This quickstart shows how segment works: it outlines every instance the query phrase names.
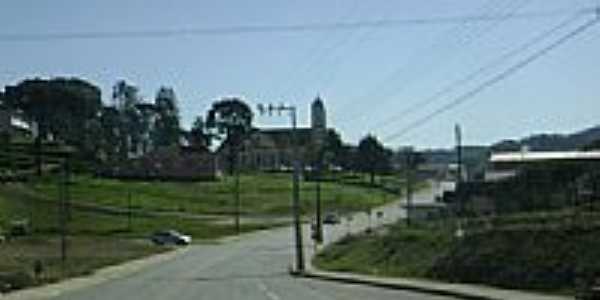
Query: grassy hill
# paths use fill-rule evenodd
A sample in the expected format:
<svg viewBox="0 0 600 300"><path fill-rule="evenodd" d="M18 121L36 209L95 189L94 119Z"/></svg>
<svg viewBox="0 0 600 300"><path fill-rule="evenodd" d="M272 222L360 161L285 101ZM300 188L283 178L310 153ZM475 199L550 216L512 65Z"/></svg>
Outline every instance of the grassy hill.
<svg viewBox="0 0 600 300"><path fill-rule="evenodd" d="M56 281L62 278L87 274L100 267L167 250L150 244L148 237L154 230L175 229L193 236L195 241L212 239L235 234L231 213L234 207L232 192L233 182L231 178L216 182L130 182L93 178L89 176L75 176L69 186L72 204L67 225L69 258L64 271L60 260L59 223L60 219L59 192L61 176L48 175L38 180L22 183L0 184L0 234L7 231L14 220L29 220L32 231L31 235L13 238L8 242L0 244L0 288L8 282L15 288ZM273 174L254 174L241 176L241 197L243 213L249 215L289 216L291 200L291 181L289 175ZM322 184L323 209L341 211L362 209L394 200L396 196L382 190L330 182ZM303 182L301 188L301 210L307 215L314 211L314 183ZM288 221L265 217L253 222L242 222L241 230L245 232L287 224ZM88 209L77 205L82 204L118 208L126 212L129 194L134 212L130 222L127 213ZM33 265L36 260L42 261L45 267L44 277L38 281L33 278ZM217 220L195 217L201 214L216 215ZM148 214L142 212L169 212L172 214Z"/></svg>
<svg viewBox="0 0 600 300"><path fill-rule="evenodd" d="M574 293L578 284L600 275L600 233L599 229L583 228L576 226L562 226L558 228L528 228L496 229L455 239L449 230L425 228L406 228L400 224L387 229L384 233L349 237L327 248L315 258L315 263L318 267L329 270L361 273L380 276L417 277L453 282L472 283L519 289L528 289L554 293Z"/></svg>
<svg viewBox="0 0 600 300"><path fill-rule="evenodd" d="M124 181L94 178L87 176L76 176L70 186L72 202L91 203L126 208L128 204L128 198L131 194L133 207L146 210L175 211L199 214L223 214L232 213L235 207L232 192L234 186L233 177L215 182L194 182L190 183L168 182L154 182ZM284 174L254 174L240 176L240 196L243 214L278 214L287 215L290 211L292 185L290 175ZM382 204L393 199L395 195L384 191L360 186L340 184L332 182L323 182L322 187L322 202L325 209L344 211L361 209ZM58 199L58 179L49 177L30 186L39 197ZM315 190L315 183L301 182L301 208L304 213L312 212L314 208Z"/></svg>

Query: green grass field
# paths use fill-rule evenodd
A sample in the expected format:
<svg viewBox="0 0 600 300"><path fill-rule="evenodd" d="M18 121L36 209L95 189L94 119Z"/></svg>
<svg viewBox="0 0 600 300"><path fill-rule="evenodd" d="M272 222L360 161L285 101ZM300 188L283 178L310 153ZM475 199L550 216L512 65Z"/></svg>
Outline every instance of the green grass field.
<svg viewBox="0 0 600 300"><path fill-rule="evenodd" d="M234 212L234 199L232 193L234 185L233 178L229 177L220 181L212 182L181 183L171 182L126 182L114 180L92 178L87 176L76 176L71 187L71 197L74 201L121 207L125 208L128 204L128 195L131 194L133 207L146 210L169 211L176 211L200 214L225 214ZM290 210L292 185L290 175L286 174L254 174L241 176L240 183L240 191L243 214L288 214ZM325 209L344 211L353 210L358 210L380 205L395 198L393 194L376 189L353 185L340 184L331 182L323 182L322 187L322 202ZM315 188L315 182L301 182L301 207L304 214L314 210ZM44 197L51 198L58 198L58 180L46 179L33 185L33 190Z"/></svg>
<svg viewBox="0 0 600 300"><path fill-rule="evenodd" d="M111 215L80 211L73 208L67 227L67 245L68 259L64 268L60 260L59 225L59 211L56 203L36 201L34 195L25 200L8 199L7 195L19 195L21 187L0 187L0 223L7 232L11 220L29 219L32 231L28 236L14 237L0 244L0 292L7 283L14 289L58 281L65 278L89 274L99 268L166 251L171 248L153 245L148 237L157 230L174 229L193 236L196 243L236 234L233 225L209 223L203 220L185 219L170 217L133 217L130 226L127 218L121 215ZM242 224L241 231L246 232L278 226L286 223L259 223L255 224ZM38 259L44 264L44 275L38 280L34 279L33 266Z"/></svg>
<svg viewBox="0 0 600 300"><path fill-rule="evenodd" d="M316 266L327 270L358 273L381 276L414 277L426 277L428 272L433 266L438 257L446 253L452 242L451 236L447 231L416 227L406 228L404 224L397 224L386 227L385 233L362 234L348 237L335 244L329 246L322 252L317 255L314 262Z"/></svg>
<svg viewBox="0 0 600 300"><path fill-rule="evenodd" d="M0 291L4 289L5 291L59 281L64 278L88 275L98 268L113 265L152 254L163 252L169 249L164 247L157 247L144 241L111 237L98 237L70 236L67 240L67 259L63 268L60 253L60 240L57 236L33 235L14 240L0 245ZM42 271L38 279L34 274L34 266L37 260L42 263Z"/></svg>
<svg viewBox="0 0 600 300"><path fill-rule="evenodd" d="M210 220L167 216L146 216L134 215L130 222L126 215L102 213L83 210L73 206L67 223L69 259L64 270L60 262L59 249L60 209L58 204L60 179L47 176L36 182L30 183L0 185L0 233L7 232L11 221L28 219L32 232L29 236L15 238L0 245L0 286L7 283L17 288L57 281L62 278L87 274L100 267L168 250L152 245L148 238L155 230L174 229L193 236L195 241L211 240L236 234L230 215L224 215L218 223ZM123 208L127 208L129 193L135 210L191 213L196 214L228 214L233 211L232 178L214 182L181 183L169 182L128 182L94 178L87 176L75 176L69 186L72 203L84 203ZM275 174L242 175L240 187L243 214L285 216L289 214L291 201L291 181L289 175ZM379 189L328 182L322 184L322 196L324 209L337 211L358 210L380 205L397 197ZM301 186L301 208L306 215L314 210L315 183L303 182ZM262 221L257 222L242 222L241 231L245 232L285 225L287 221ZM44 277L37 281L33 277L33 265L36 260L41 260L45 267Z"/></svg>

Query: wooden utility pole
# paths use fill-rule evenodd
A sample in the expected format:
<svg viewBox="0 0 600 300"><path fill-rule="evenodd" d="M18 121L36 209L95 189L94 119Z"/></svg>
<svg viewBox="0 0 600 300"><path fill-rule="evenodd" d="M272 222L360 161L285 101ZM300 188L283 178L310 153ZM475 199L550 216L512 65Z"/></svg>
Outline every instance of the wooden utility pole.
<svg viewBox="0 0 600 300"><path fill-rule="evenodd" d="M464 200L461 194L459 194L460 190L460 186L462 182L463 177L462 170L462 133L460 125L456 123L455 128L456 149L457 161L457 168L455 186L456 184L455 191L455 199L458 205L458 212L459 216L462 216L464 212Z"/></svg>
<svg viewBox="0 0 600 300"><path fill-rule="evenodd" d="M316 230L315 241L319 244L323 242L322 218L321 199L321 161L319 155L319 162L317 163L316 193Z"/></svg>
<svg viewBox="0 0 600 300"><path fill-rule="evenodd" d="M67 153L64 158L63 169L63 178L60 190L60 199L59 203L60 207L59 212L59 217L61 240L61 259L63 272L65 271L67 256L67 213L69 193L70 169L69 155Z"/></svg>
<svg viewBox="0 0 600 300"><path fill-rule="evenodd" d="M299 186L300 178L300 159L298 149L297 124L297 114L296 107L291 105L286 106L282 104L275 106L270 104L266 107L259 103L258 108L261 114L266 113L271 114L276 111L280 113L284 111L290 114L292 129L292 134L293 168L293 173L292 180L293 184L292 197L292 213L294 221L294 234L296 253L296 272L301 273L305 271L305 265L303 249L302 232L300 217L300 202L299 204L300 192Z"/></svg>
<svg viewBox="0 0 600 300"><path fill-rule="evenodd" d="M130 189L129 188L127 197L128 207L127 213L128 217L128 227L127 225L128 231L132 231L132 194Z"/></svg>
<svg viewBox="0 0 600 300"><path fill-rule="evenodd" d="M405 170L406 192L406 197L407 201L406 210L406 225L409 226L411 225L412 209L412 198L413 190L412 183L413 185L412 178L412 170L413 164L412 149L406 149L405 156Z"/></svg>
<svg viewBox="0 0 600 300"><path fill-rule="evenodd" d="M236 160L235 177L235 202L236 210L235 225L236 233L239 234L241 233L240 216L241 212L240 191L240 179L239 160L239 156L234 159Z"/></svg>

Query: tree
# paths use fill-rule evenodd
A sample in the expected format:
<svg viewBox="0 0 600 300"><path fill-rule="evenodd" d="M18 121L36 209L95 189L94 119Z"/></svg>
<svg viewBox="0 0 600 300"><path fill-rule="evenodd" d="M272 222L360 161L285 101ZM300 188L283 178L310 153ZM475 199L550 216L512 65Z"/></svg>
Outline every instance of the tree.
<svg viewBox="0 0 600 300"><path fill-rule="evenodd" d="M239 98L225 98L218 101L214 102L211 108L207 113L206 126L209 131L211 136L223 140L224 146L229 149L228 153L230 166L230 172L232 172L235 164L238 149L244 137L251 132L252 126L253 114L249 106Z"/></svg>
<svg viewBox="0 0 600 300"><path fill-rule="evenodd" d="M7 87L7 101L11 107L21 111L27 119L38 123L41 136L45 137L50 134L73 145L77 145L83 135L86 122L96 118L101 108L101 93L99 88L83 80L76 78L55 78L49 80L37 79L21 81L17 86Z"/></svg>
<svg viewBox="0 0 600 300"><path fill-rule="evenodd" d="M584 151L589 151L600 150L600 139L598 139L594 141L580 148Z"/></svg>
<svg viewBox="0 0 600 300"><path fill-rule="evenodd" d="M157 112L154 131L152 135L153 143L155 147L165 147L178 145L181 131L176 96L174 90L171 88L165 87L161 87L157 93L155 100L156 114Z"/></svg>
<svg viewBox="0 0 600 300"><path fill-rule="evenodd" d="M117 110L122 111L126 110L128 108L134 108L137 103L139 103L140 97L139 99L138 93L139 91L137 87L128 83L124 80L118 80L113 87L113 92L112 97L113 105Z"/></svg>
<svg viewBox="0 0 600 300"><path fill-rule="evenodd" d="M118 155L121 151L120 147L121 145L121 140L120 136L122 133L120 132L121 128L119 113L115 107L104 107L100 117L100 125L102 129L102 135L99 137L101 141L100 151L102 154L101 160L110 162L114 162L122 156Z"/></svg>
<svg viewBox="0 0 600 300"><path fill-rule="evenodd" d="M138 93L138 88L130 84L123 80L119 80L113 87L112 101L118 116L116 124L117 128L117 141L118 155L120 160L124 160L128 158L130 152L138 152L138 146L142 139L143 133L149 128L144 128L144 123L140 112L137 107L141 103L141 99Z"/></svg>
<svg viewBox="0 0 600 300"><path fill-rule="evenodd" d="M41 161L40 157L42 140L52 137L78 149L77 153L81 158L88 159L94 158L94 147L87 147L86 142L91 140L87 129L94 125L90 123L98 117L102 105L100 89L89 82L76 78L54 78L49 80L43 79L33 79L25 80L14 86L6 87L6 101L9 106L23 113L24 117L29 121L37 124L38 132L36 141L38 156L37 163L38 173L41 173Z"/></svg>
<svg viewBox="0 0 600 300"><path fill-rule="evenodd" d="M328 129L326 134L325 143L323 147L325 164L326 163L332 164L338 166L343 166L344 148L343 143L341 137L338 132L333 129Z"/></svg>
<svg viewBox="0 0 600 300"><path fill-rule="evenodd" d="M196 149L207 149L211 144L211 139L210 135L207 130L206 125L202 117L198 116L195 120L189 133L189 141L191 146Z"/></svg>
<svg viewBox="0 0 600 300"><path fill-rule="evenodd" d="M370 184L375 185L375 175L380 172L387 171L390 167L390 160L389 153L374 135L368 135L360 140L358 147L358 154L356 158L358 164L357 166L360 171L369 173L370 177Z"/></svg>

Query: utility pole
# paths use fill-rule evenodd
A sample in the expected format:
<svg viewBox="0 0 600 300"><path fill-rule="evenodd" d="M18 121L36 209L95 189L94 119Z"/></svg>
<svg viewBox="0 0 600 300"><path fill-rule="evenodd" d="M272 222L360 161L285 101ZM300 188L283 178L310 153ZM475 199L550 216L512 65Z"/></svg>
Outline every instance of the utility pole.
<svg viewBox="0 0 600 300"><path fill-rule="evenodd" d="M464 212L464 205L462 197L459 193L461 184L463 178L462 169L462 131L460 125L456 123L455 128L456 150L457 168L455 195L458 206L458 212L459 216L462 216Z"/></svg>
<svg viewBox="0 0 600 300"><path fill-rule="evenodd" d="M320 245L323 241L322 213L321 194L321 180L322 172L323 158L322 143L319 141L318 145L318 152L316 168L316 230L315 241ZM318 136L319 140L323 137L322 136Z"/></svg>
<svg viewBox="0 0 600 300"><path fill-rule="evenodd" d="M315 241L320 245L323 241L322 219L321 200L321 156L319 153L319 156L316 168L316 225L316 230Z"/></svg>
<svg viewBox="0 0 600 300"><path fill-rule="evenodd" d="M406 210L406 224L408 228L411 225L412 209L412 195L413 191L412 184L412 170L413 164L412 149L407 148L405 154L405 170L406 192L406 197L407 201Z"/></svg>
<svg viewBox="0 0 600 300"><path fill-rule="evenodd" d="M235 177L235 196L236 214L235 223L236 233L239 234L241 233L240 216L241 212L240 191L240 180L239 159L239 153L236 148L236 150L237 154L235 160L236 160Z"/></svg>
<svg viewBox="0 0 600 300"><path fill-rule="evenodd" d="M67 233L67 203L69 196L69 185L70 177L69 179L70 167L69 156L67 153L64 158L63 169L63 178L60 191L60 219L61 247L61 259L63 272L65 271L67 256L67 243L66 239Z"/></svg>
<svg viewBox="0 0 600 300"><path fill-rule="evenodd" d="M297 129L297 122L296 107L292 105L285 105L281 104L277 106L270 104L266 107L259 103L258 108L261 114L268 113L270 116L275 111L279 113L284 112L289 112L292 128L292 136L293 166L293 174L292 178L293 182L292 201L292 211L294 222L294 234L296 250L296 272L302 273L305 269L304 256L303 252L302 231L300 220L299 188L300 172L300 163L298 150Z"/></svg>
<svg viewBox="0 0 600 300"><path fill-rule="evenodd" d="M130 188L128 191L127 201L128 203L128 208L127 212L128 218L128 231L132 231L132 194Z"/></svg>
<svg viewBox="0 0 600 300"><path fill-rule="evenodd" d="M229 168L230 172L234 177L234 203L235 207L234 218L234 225L236 233L239 234L241 233L240 217L241 213L240 188L239 175L239 154L240 146L239 148L240 140L239 135L233 131L227 126L227 133L226 133L230 143L229 148ZM239 120L234 118L233 122L235 126L239 126Z"/></svg>

